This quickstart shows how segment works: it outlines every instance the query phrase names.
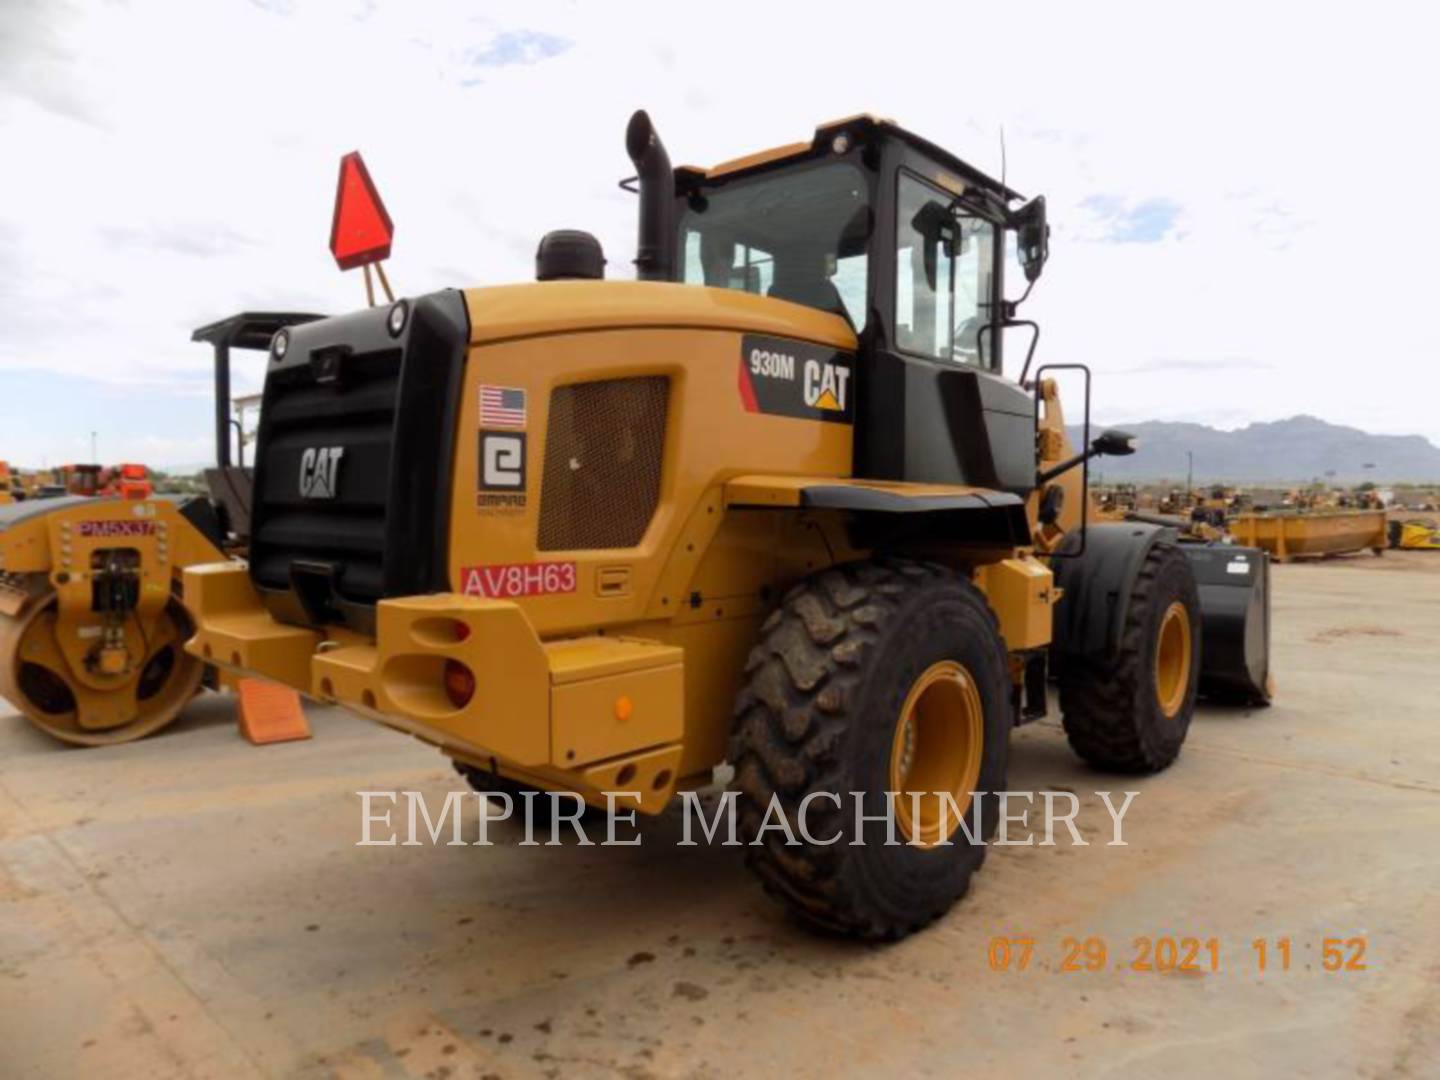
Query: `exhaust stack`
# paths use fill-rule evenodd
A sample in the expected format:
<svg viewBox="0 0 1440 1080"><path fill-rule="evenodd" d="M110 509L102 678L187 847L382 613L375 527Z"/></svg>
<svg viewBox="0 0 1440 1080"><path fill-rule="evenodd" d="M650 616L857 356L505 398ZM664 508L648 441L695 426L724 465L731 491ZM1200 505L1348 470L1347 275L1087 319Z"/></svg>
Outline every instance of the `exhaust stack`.
<svg viewBox="0 0 1440 1080"><path fill-rule="evenodd" d="M626 134L626 148L639 176L639 216L636 264L639 280L668 281L673 279L675 258L674 213L674 176L669 157L646 112L638 109L630 119Z"/></svg>

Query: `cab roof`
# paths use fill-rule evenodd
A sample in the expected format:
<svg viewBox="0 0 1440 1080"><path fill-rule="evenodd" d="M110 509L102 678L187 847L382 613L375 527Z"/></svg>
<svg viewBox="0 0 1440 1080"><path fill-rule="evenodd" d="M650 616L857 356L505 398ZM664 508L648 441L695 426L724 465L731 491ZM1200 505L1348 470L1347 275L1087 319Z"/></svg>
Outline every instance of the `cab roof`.
<svg viewBox="0 0 1440 1080"><path fill-rule="evenodd" d="M835 138L844 134L857 144L873 143L888 138L898 139L952 172L965 184L981 187L1009 202L1023 199L1022 195L941 147L907 130L894 121L869 114L860 114L819 125L810 141L792 143L756 152L706 168L682 166L676 170L678 180L688 178L700 182L727 179L781 163L830 152Z"/></svg>

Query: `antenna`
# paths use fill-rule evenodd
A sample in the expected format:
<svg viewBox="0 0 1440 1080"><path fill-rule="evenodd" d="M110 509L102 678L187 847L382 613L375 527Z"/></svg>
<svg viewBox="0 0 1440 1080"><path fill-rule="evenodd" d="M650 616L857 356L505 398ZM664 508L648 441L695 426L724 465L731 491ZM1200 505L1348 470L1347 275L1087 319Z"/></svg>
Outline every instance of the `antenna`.
<svg viewBox="0 0 1440 1080"><path fill-rule="evenodd" d="M1004 127L1002 122L999 128L999 134L1001 157L1001 183L1002 189L1007 189L1006 181L1007 175L1007 160Z"/></svg>

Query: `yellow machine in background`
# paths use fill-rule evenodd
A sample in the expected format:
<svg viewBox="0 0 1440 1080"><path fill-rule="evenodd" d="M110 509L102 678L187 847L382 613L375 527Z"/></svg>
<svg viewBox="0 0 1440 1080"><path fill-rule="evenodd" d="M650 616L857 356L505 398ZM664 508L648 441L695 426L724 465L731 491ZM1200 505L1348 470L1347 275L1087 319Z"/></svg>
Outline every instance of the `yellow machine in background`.
<svg viewBox="0 0 1440 1080"><path fill-rule="evenodd" d="M103 485L99 466L63 466L57 473L89 494L61 494L0 505L0 693L37 727L66 742L83 745L119 743L145 736L171 723L200 686L205 665L181 648L194 626L181 600L181 571L185 566L243 555L249 543L249 470L230 463L230 349L265 349L277 330L317 316L286 313L247 313L196 330L194 339L214 346L217 466L206 474L210 496L154 497L142 466L124 465L109 469Z"/></svg>
<svg viewBox="0 0 1440 1080"><path fill-rule="evenodd" d="M0 461L0 506L8 505L25 497L25 492L18 475L12 472L8 462Z"/></svg>
<svg viewBox="0 0 1440 1080"><path fill-rule="evenodd" d="M1287 562L1295 558L1356 553L1367 550L1381 556L1388 545L1387 524L1385 510L1332 510L1249 512L1231 518L1228 524L1231 534L1240 542L1264 549L1278 562Z"/></svg>
<svg viewBox="0 0 1440 1080"><path fill-rule="evenodd" d="M0 509L0 692L39 728L69 743L92 745L128 741L153 732L171 722L200 685L204 664L182 651L191 626L179 596L180 569L186 565L224 558L221 548L186 515L187 504L163 499L136 500L67 497L14 504Z"/></svg>
<svg viewBox="0 0 1440 1080"><path fill-rule="evenodd" d="M1406 550L1440 550L1440 528L1433 521L1416 519L1409 521L1392 521L1389 525L1390 548Z"/></svg>

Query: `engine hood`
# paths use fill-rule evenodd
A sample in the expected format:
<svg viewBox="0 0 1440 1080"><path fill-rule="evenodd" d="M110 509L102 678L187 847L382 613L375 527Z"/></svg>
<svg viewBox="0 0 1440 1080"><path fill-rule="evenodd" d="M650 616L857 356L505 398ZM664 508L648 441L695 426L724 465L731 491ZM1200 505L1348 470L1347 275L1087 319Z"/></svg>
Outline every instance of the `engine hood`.
<svg viewBox="0 0 1440 1080"><path fill-rule="evenodd" d="M774 335L854 351L859 342L845 318L793 303L733 290L664 282L568 280L465 289L472 345L540 335L622 328L692 327Z"/></svg>

